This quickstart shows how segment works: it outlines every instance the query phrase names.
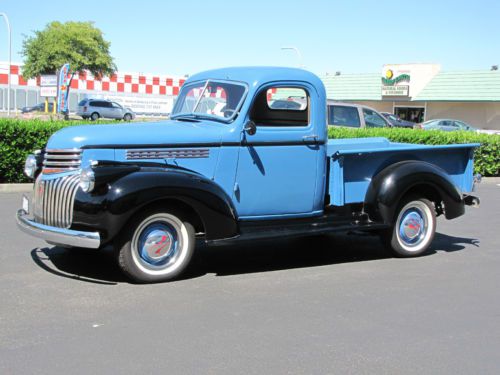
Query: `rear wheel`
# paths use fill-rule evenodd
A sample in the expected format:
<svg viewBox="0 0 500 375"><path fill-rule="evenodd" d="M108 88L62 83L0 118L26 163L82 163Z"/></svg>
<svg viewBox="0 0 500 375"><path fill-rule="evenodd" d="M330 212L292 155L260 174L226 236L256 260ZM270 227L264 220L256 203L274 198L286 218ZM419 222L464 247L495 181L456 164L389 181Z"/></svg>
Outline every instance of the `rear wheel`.
<svg viewBox="0 0 500 375"><path fill-rule="evenodd" d="M93 121L95 121L99 119L100 117L100 115L96 112L95 112L91 114L90 119Z"/></svg>
<svg viewBox="0 0 500 375"><path fill-rule="evenodd" d="M177 277L186 269L194 252L195 240L195 231L191 224L183 220L181 214L173 211L149 211L142 215L128 226L122 233L116 248L119 266L125 274L135 281L144 283L151 282L169 281Z"/></svg>
<svg viewBox="0 0 500 375"><path fill-rule="evenodd" d="M434 237L436 228L436 215L434 206L432 202L425 198L413 196L403 200L399 207L393 228L389 230L382 235L382 239L387 248L395 255L401 257L413 257L421 255L426 252Z"/></svg>

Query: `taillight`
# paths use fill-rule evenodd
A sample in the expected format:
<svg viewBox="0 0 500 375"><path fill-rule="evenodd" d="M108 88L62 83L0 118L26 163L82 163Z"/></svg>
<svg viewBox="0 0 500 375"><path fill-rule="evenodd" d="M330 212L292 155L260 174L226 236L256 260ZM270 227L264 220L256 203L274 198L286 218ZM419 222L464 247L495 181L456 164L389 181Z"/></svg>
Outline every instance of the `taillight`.
<svg viewBox="0 0 500 375"><path fill-rule="evenodd" d="M84 106L83 109L84 112L87 111L87 106Z"/></svg>

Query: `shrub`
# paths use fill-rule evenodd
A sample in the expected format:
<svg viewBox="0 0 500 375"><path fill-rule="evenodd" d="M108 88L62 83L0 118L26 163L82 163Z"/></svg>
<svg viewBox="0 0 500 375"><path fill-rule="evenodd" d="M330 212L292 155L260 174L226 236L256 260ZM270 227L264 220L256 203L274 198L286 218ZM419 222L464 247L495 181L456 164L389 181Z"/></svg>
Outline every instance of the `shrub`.
<svg viewBox="0 0 500 375"><path fill-rule="evenodd" d="M377 137L384 137L395 142L434 145L439 145L459 143L480 143L481 145L475 152L474 167L475 173L479 173L484 176L500 176L500 136L487 134L462 131L445 132L443 131L429 131L398 128L369 128L361 129L347 128L329 127L328 132L329 138L354 138Z"/></svg>
<svg viewBox="0 0 500 375"><path fill-rule="evenodd" d="M83 120L79 121L54 121L34 120L0 119L0 183L10 183L29 182L29 179L23 174L24 164L26 157L35 150L43 148L52 134L64 127L85 123Z"/></svg>

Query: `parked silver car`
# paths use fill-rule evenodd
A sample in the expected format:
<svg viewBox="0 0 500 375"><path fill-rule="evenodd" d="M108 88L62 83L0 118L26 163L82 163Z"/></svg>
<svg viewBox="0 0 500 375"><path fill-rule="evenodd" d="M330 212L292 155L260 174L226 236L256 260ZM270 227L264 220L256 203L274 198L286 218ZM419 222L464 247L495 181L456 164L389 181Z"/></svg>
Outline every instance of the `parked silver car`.
<svg viewBox="0 0 500 375"><path fill-rule="evenodd" d="M457 120L453 119L432 119L434 120L429 120L420 124L415 125L415 129L433 130L452 131L468 131L477 132L476 128L462 121Z"/></svg>
<svg viewBox="0 0 500 375"><path fill-rule="evenodd" d="M332 100L327 100L328 118L328 126L337 126L358 128L371 127L391 127L392 125L378 112L374 109L366 106L352 103L337 102Z"/></svg>
<svg viewBox="0 0 500 375"><path fill-rule="evenodd" d="M100 118L121 119L129 121L135 118L135 113L130 108L126 108L115 102L103 99L84 99L78 103L77 115L81 116L82 118L94 121Z"/></svg>

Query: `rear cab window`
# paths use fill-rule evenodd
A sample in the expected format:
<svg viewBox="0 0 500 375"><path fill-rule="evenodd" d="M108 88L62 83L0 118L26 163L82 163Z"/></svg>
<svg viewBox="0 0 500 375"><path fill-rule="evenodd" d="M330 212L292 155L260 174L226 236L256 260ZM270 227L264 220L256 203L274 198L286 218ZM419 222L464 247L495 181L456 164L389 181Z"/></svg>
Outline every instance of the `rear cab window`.
<svg viewBox="0 0 500 375"><path fill-rule="evenodd" d="M350 127L359 128L361 124L360 123L360 119L357 107L344 106L343 105L328 105L328 125Z"/></svg>
<svg viewBox="0 0 500 375"><path fill-rule="evenodd" d="M310 121L310 107L309 94L304 88L296 87L270 87L263 90L257 95L252 107L250 116L251 120L255 122L257 126L281 126L285 127L296 126L308 126Z"/></svg>

